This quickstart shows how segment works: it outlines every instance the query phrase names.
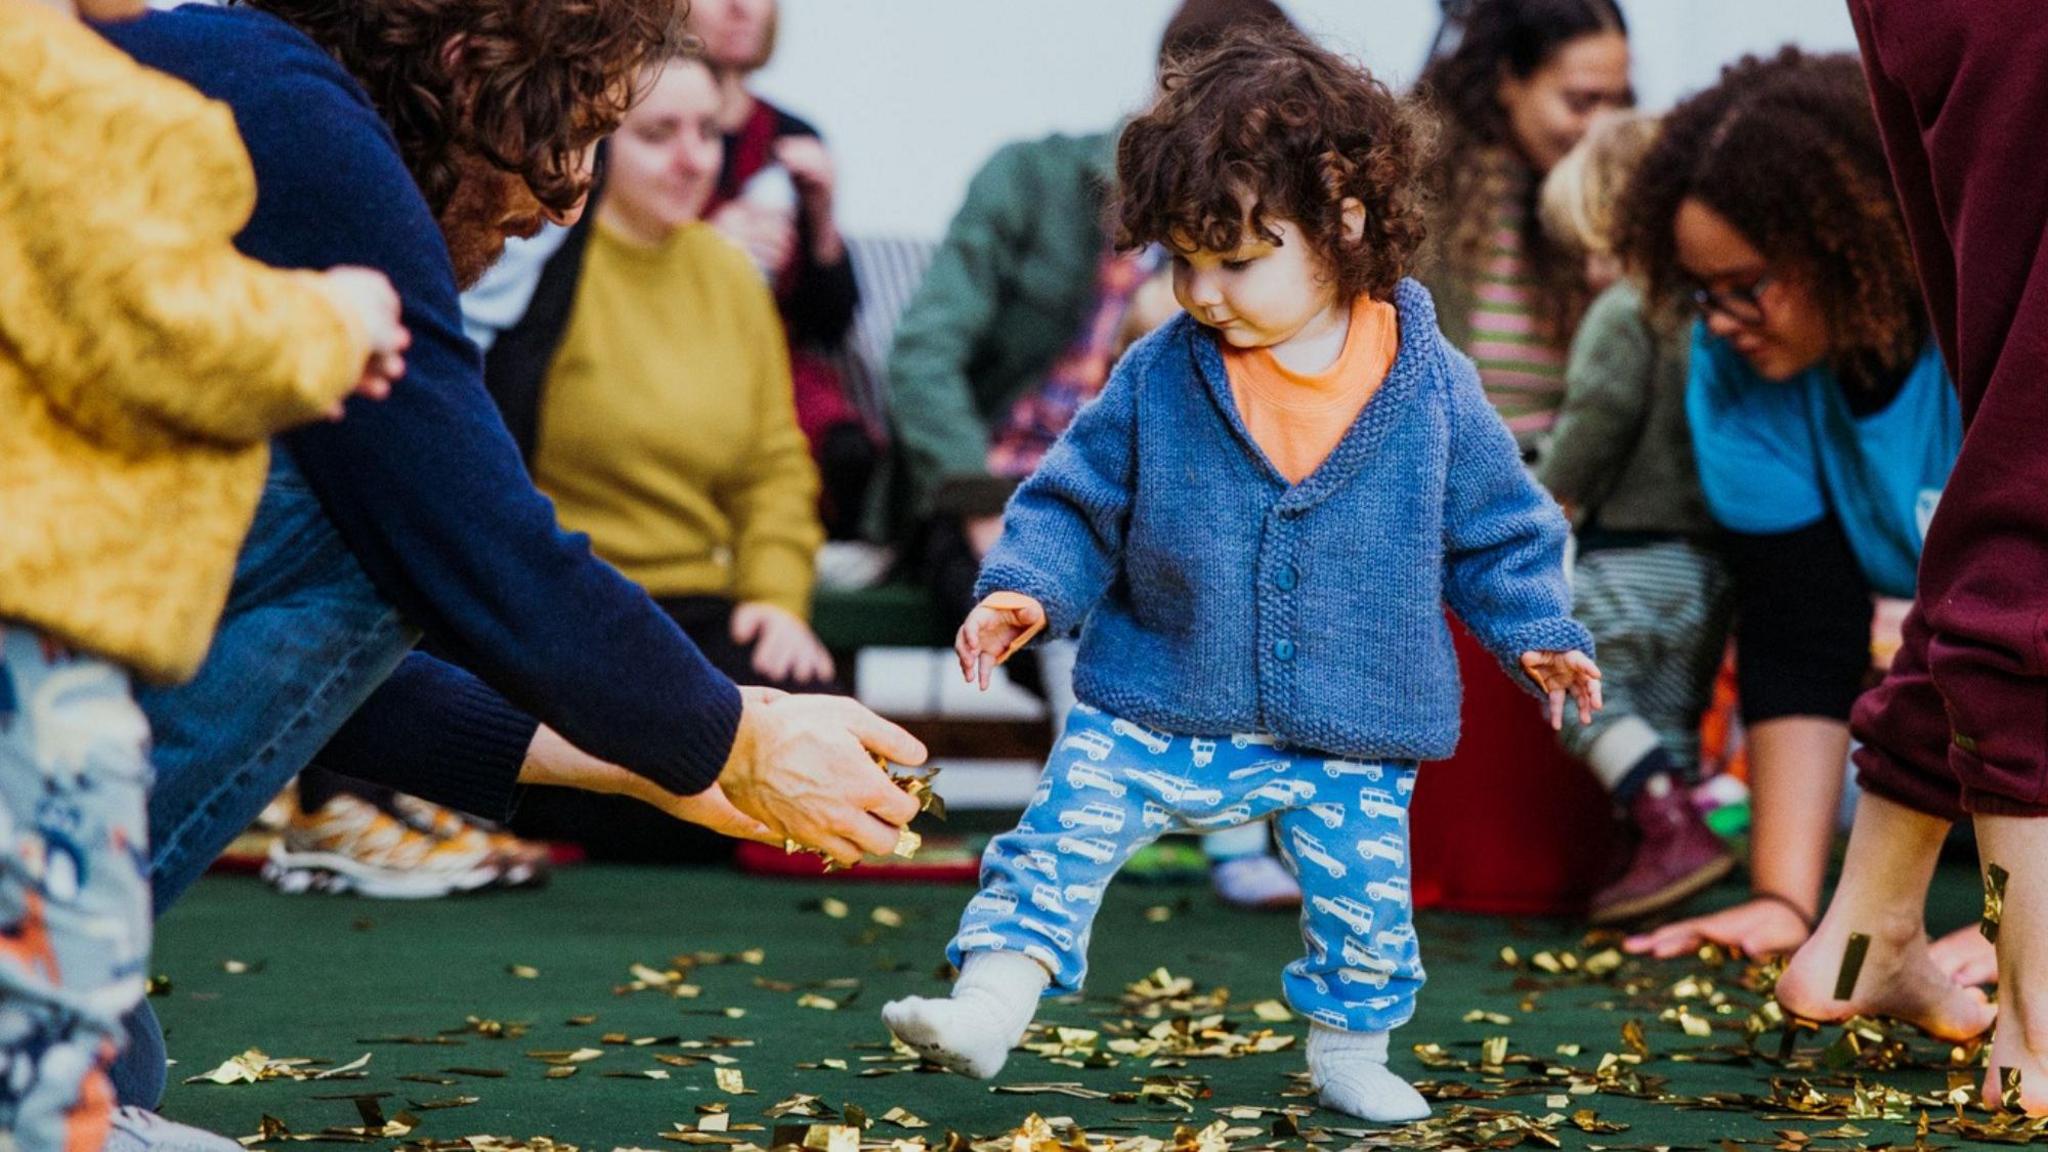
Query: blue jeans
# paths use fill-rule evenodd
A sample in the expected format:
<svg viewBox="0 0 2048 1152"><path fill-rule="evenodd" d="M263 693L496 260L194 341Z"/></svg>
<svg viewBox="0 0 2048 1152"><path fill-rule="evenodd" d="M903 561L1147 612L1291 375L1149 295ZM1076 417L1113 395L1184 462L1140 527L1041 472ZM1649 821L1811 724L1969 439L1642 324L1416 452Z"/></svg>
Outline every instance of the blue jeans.
<svg viewBox="0 0 2048 1152"><path fill-rule="evenodd" d="M322 747L399 663L418 636L372 586L288 454L274 447L269 479L238 561L225 613L198 676L176 688L144 688L136 694L153 730L156 781L148 807L154 911L159 918ZM121 1103L155 1107L165 1082L162 1033L146 1000L125 1022L130 1043L112 1072Z"/></svg>
<svg viewBox="0 0 2048 1152"><path fill-rule="evenodd" d="M225 613L200 673L183 686L137 692L153 731L156 785L150 801L151 869L155 912L161 916L323 746L398 664L418 636L372 586L287 453L274 449L269 480L239 559Z"/></svg>

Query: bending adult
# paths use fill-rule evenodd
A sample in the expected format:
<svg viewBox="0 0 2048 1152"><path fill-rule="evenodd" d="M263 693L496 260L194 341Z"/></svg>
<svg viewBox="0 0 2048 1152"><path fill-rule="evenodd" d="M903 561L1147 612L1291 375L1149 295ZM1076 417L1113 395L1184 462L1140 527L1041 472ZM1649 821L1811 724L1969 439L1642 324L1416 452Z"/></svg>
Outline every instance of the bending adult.
<svg viewBox="0 0 2048 1152"><path fill-rule="evenodd" d="M1442 155L1434 167L1436 204L1421 268L1447 338L1474 359L1487 394L1530 458L1538 454L1562 406L1569 341L1590 299L1577 252L1545 234L1536 208L1542 179L1581 139L1601 112L1634 106L1626 23L1615 0L1476 0L1455 48L1426 67L1416 91L1441 112L1445 137Z"/></svg>
<svg viewBox="0 0 2048 1152"><path fill-rule="evenodd" d="M1911 596L1927 525L1947 481L1961 438L1960 411L1932 335L1860 70L1854 56L1809 56L1789 47L1771 59L1746 58L1724 70L1719 83L1673 109L1621 206L1622 247L1649 279L1651 299L1689 298L1702 317L1694 332L1687 410L1708 508L1726 532L1736 599L1737 660L1752 774L1751 898L1713 915L1684 920L1628 940L1629 950L1676 957L1711 941L1760 956L1789 952L1808 937L1818 910L1849 749L1849 713L1871 667L1872 595Z"/></svg>
<svg viewBox="0 0 2048 1152"><path fill-rule="evenodd" d="M854 536L880 451L845 392L845 382L831 357L844 343L858 304L857 284L835 214L836 166L815 126L754 92L748 82L773 56L780 19L779 0L701 0L690 7L687 27L700 41L719 88L717 124L724 145L714 190L700 213L746 249L772 285L786 326L800 423L824 474L824 507L835 537Z"/></svg>
<svg viewBox="0 0 2048 1152"><path fill-rule="evenodd" d="M157 737L151 869L159 915L340 727L424 631L506 698L594 756L636 773L671 795L703 794L713 785L770 829L846 858L888 850L915 808L868 759L868 749L914 762L923 756L916 741L846 700L744 694L718 673L646 595L556 526L551 504L534 489L481 381L475 350L462 335L456 285L475 280L510 235L580 211L591 145L618 122L643 64L666 50L670 6L660 0L616 0L572 6L485 2L443 7L373 0L338 7L316 0L265 0L260 9L185 7L104 30L119 47L230 106L246 142L260 189L255 216L238 241L246 253L285 268L361 264L383 270L400 292L413 341L408 374L385 404L357 406L343 423L282 438L212 652L190 686L144 697ZM473 718L463 697L439 700L441 729L523 758L535 734Z"/></svg>
<svg viewBox="0 0 2048 1152"><path fill-rule="evenodd" d="M720 92L710 67L699 57L673 54L650 68L653 78L608 144L604 188L543 273L537 306L505 334L486 364L486 385L502 401L539 488L553 499L562 525L589 534L593 550L646 590L718 668L735 681L795 692L832 688L833 660L808 623L816 553L824 537L815 506L819 479L798 426L781 326L771 294L745 254L702 217L721 167ZM611 858L662 859L702 854L705 847L676 838L672 822L641 805L598 796L546 795L522 805L519 828L539 837L576 840Z"/></svg>
<svg viewBox="0 0 2048 1152"><path fill-rule="evenodd" d="M1972 818L1983 863L2008 871L1996 937L1995 974L2001 978L1997 1025L1984 1086L1985 1102L2005 1098L2004 1072L2016 1075L2021 1109L2048 1113L2048 1004L2042 1000L2048 918L2041 880L2048 847L2048 754L2040 715L2046 668L2040 641L2048 576L2048 517L2043 511L2039 431L2048 416L2048 288L2042 239L2048 227L2048 156L2014 141L2010 110L2041 106L2048 30L2031 6L1999 0L1905 6L1873 0L1851 4L1882 135L1938 340L1955 377L1969 433L1922 557L1919 595L1905 625L1900 655L1882 686L1859 701L1854 718L1862 792L1842 881L1817 934L1794 958L1778 990L1788 1006L1833 1019L1864 1008L1909 1019L1938 1035L1966 1034L1987 1022L1983 1001L1949 983L1923 950L1925 898L1940 847L1954 819ZM1851 932L1871 935L1870 960L1851 998L1838 1000L1817 969L1838 964Z"/></svg>

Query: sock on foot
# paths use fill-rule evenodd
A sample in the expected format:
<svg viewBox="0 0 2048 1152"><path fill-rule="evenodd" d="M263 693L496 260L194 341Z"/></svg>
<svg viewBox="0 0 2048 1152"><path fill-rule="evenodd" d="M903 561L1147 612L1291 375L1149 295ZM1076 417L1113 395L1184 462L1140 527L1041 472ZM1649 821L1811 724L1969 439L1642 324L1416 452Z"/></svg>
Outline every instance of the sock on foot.
<svg viewBox="0 0 2048 1152"><path fill-rule="evenodd" d="M885 1004L882 1017L896 1035L927 1058L978 1079L990 1079L1000 1071L1010 1050L1021 1040L1050 977L1040 963L1017 953L981 952L968 955L951 995L945 998L910 997Z"/></svg>
<svg viewBox="0 0 2048 1152"><path fill-rule="evenodd" d="M1431 1113L1428 1102L1409 1084L1387 1068L1389 1037L1388 1032L1348 1032L1312 1023L1307 1048L1307 1058L1312 1080L1325 1107L1379 1123L1401 1123L1424 1119Z"/></svg>

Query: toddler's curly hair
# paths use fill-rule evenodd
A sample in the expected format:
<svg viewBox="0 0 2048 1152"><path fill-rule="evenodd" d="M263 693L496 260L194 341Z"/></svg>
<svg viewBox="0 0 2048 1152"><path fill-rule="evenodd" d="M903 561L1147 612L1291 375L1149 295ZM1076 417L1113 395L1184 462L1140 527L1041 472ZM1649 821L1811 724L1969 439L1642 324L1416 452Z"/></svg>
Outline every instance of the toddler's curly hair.
<svg viewBox="0 0 2048 1152"><path fill-rule="evenodd" d="M1770 58L1747 56L1723 69L1720 83L1682 102L1666 116L1660 136L1643 159L1620 204L1618 248L1645 273L1652 297L1677 297L1683 287L1674 234L1674 220L1683 201L1695 198L1731 223L1767 260L1789 264L1811 277L1829 324L1835 367L1853 378L1896 373L1916 357L1928 330L1914 264L1859 61L1849 54L1809 55L1789 46Z"/></svg>
<svg viewBox="0 0 2048 1152"><path fill-rule="evenodd" d="M1363 69L1326 49L1287 24L1246 28L1198 55L1169 61L1161 72L1161 92L1150 108L1127 126L1118 140L1112 220L1116 245L1127 250L1155 242L1183 250L1233 251L1251 235L1270 243L1279 239L1272 222L1287 219L1297 226L1333 277L1339 298L1386 297L1408 269L1425 233L1421 171L1433 146L1434 122ZM1354 241L1345 232L1344 201L1356 198L1366 213L1363 233Z"/></svg>

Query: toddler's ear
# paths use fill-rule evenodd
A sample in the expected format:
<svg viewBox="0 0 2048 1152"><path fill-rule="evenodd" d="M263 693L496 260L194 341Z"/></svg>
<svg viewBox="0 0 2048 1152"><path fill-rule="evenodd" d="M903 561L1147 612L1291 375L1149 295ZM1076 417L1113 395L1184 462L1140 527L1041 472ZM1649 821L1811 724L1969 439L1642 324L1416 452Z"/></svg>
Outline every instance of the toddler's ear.
<svg viewBox="0 0 2048 1152"><path fill-rule="evenodd" d="M1356 243L1362 238L1366 220L1366 209L1360 200L1354 197L1347 197L1342 203L1342 216L1347 242Z"/></svg>

